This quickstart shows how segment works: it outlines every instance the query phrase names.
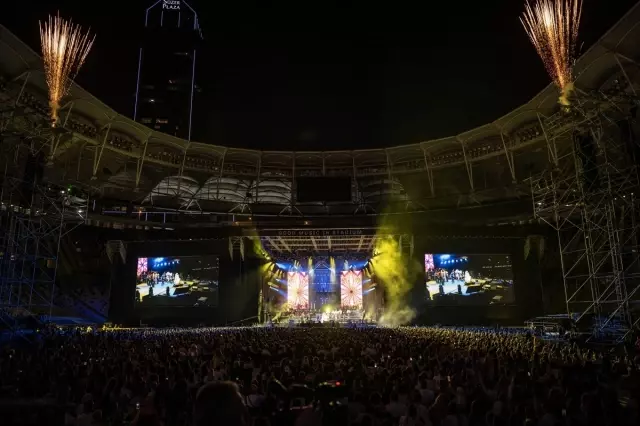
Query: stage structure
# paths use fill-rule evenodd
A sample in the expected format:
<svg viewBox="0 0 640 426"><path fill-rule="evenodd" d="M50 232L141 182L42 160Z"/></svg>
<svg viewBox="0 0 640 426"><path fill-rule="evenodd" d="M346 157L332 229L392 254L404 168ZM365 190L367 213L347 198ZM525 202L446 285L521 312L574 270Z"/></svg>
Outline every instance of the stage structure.
<svg viewBox="0 0 640 426"><path fill-rule="evenodd" d="M414 238L412 234L373 228L355 228L321 229L303 228L299 229L272 229L259 232L262 245L268 253L277 258L289 258L294 259L316 255L339 254L362 255L371 254L375 247L376 241L381 238L392 238L398 242L398 246L404 254L411 256L413 252Z"/></svg>
<svg viewBox="0 0 640 426"><path fill-rule="evenodd" d="M366 301L364 295L376 290L375 274L369 267L369 260L375 256L376 245L379 240L391 238L395 240L402 256L408 259L413 256L414 238L411 234L382 229L362 227L360 228L313 228L267 229L259 231L257 236L236 238L258 238L269 263L265 270L260 291L260 316L270 318L278 310L273 308L273 301L277 299L291 310L328 313L336 313L342 310L360 311L364 309L378 311L366 305L376 298L368 297ZM361 320L362 314L354 315L354 319Z"/></svg>
<svg viewBox="0 0 640 426"><path fill-rule="evenodd" d="M637 117L638 99L631 81L620 79L597 91L585 91L577 90L570 107L561 109L550 117L538 117L546 139L550 164L549 169L531 179L534 215L555 229L559 246L567 313L581 322L593 322L593 339L621 342L640 320L640 315L634 313L640 301L640 275L638 221L640 191L637 164L640 152L633 125Z"/></svg>
<svg viewBox="0 0 640 426"><path fill-rule="evenodd" d="M38 151L32 149L34 145L24 143L12 152L2 152L2 160L3 172L0 193L0 319L8 329L15 329L22 318L34 316L46 319L52 315L56 293L56 274L58 263L58 254L63 236L85 221L88 207L86 198L71 188L64 188L42 182L42 157Z"/></svg>

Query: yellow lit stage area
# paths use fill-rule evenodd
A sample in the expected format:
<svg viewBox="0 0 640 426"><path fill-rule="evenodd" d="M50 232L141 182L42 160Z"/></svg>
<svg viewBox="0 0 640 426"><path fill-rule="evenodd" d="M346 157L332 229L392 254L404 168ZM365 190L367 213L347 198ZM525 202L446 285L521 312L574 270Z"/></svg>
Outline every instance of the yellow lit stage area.
<svg viewBox="0 0 640 426"><path fill-rule="evenodd" d="M394 247L408 256L412 255L413 235L385 233L373 228L350 228L346 229L287 229L262 231L259 236L260 249L266 260L263 270L261 292L261 316L264 321L309 323L334 322L343 323L377 319L384 308L385 298L375 266L377 251L381 241L390 239L395 242Z"/></svg>

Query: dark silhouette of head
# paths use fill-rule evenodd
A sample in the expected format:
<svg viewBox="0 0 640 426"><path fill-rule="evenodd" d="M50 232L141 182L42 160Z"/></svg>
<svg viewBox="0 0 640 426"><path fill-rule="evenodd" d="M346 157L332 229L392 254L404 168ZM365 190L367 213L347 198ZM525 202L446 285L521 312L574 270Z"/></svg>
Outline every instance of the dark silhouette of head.
<svg viewBox="0 0 640 426"><path fill-rule="evenodd" d="M236 384L232 382L218 382L204 385L197 392L194 410L194 425L199 426L245 426L249 425L249 414L244 404L243 399Z"/></svg>

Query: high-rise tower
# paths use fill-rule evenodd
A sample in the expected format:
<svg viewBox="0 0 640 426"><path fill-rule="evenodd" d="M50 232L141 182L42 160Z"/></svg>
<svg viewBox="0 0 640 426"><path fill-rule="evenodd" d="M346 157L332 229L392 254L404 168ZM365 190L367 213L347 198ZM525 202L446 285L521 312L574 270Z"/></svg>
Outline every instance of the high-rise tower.
<svg viewBox="0 0 640 426"><path fill-rule="evenodd" d="M135 120L159 131L190 140L192 135L194 99L198 90L196 83L196 59L198 47L202 38L197 13L185 0L157 0L144 13L144 35L139 51L139 55L134 114Z"/></svg>

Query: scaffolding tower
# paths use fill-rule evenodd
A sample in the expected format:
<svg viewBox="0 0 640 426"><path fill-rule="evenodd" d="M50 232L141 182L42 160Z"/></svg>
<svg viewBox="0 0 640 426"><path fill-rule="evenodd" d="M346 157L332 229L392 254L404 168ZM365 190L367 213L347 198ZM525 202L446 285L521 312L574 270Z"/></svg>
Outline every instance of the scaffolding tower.
<svg viewBox="0 0 640 426"><path fill-rule="evenodd" d="M43 179L44 169L44 152L47 148L47 142L36 138L19 137L6 131L0 134L5 140L14 139L0 149L0 164L2 168L0 174L0 325L12 331L20 328L28 318L50 319L54 311L56 292L56 275L58 264L58 254L62 237L77 226L85 222L89 200L81 194L75 194L67 188L48 183Z"/></svg>
<svg viewBox="0 0 640 426"><path fill-rule="evenodd" d="M579 92L570 107L561 110L552 116L539 121L547 143L550 168L531 179L534 216L551 226L557 232L567 314L580 324L592 326L591 339L615 342L621 342L640 320L640 316L636 311L640 301L640 268L638 246L639 181L636 163L638 150L632 127L637 111L637 100L621 92L618 96L599 92L586 93Z"/></svg>

